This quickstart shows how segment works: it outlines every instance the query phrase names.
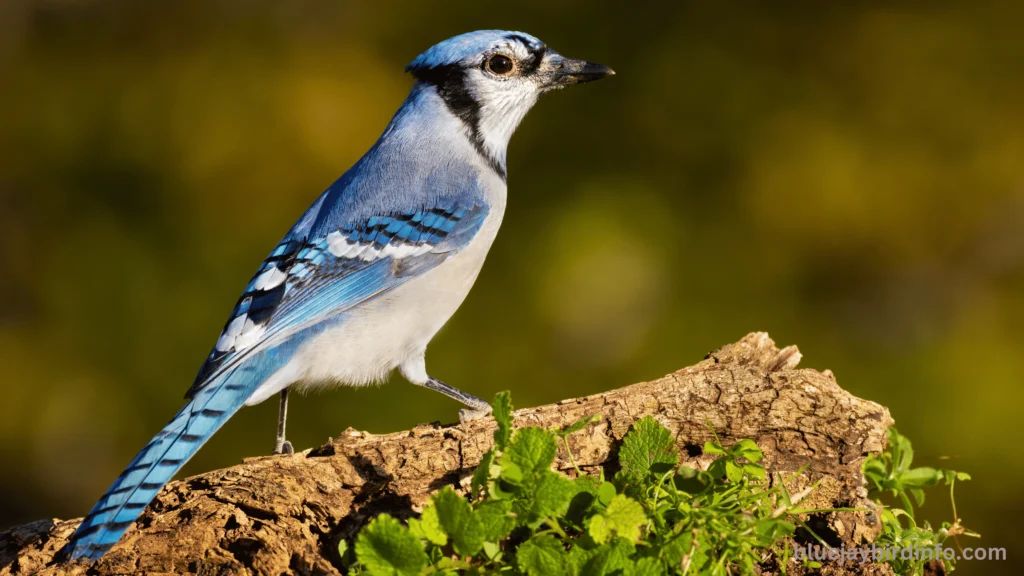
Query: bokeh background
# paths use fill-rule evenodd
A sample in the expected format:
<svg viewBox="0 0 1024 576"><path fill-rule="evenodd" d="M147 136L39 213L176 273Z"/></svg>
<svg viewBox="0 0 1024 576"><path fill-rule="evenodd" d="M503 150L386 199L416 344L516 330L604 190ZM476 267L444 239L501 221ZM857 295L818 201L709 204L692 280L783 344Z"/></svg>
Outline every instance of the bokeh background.
<svg viewBox="0 0 1024 576"><path fill-rule="evenodd" d="M833 369L844 388L888 406L924 463L969 471L975 478L957 491L964 524L983 533L985 545L1009 547L1010 563L961 563L963 574L1011 573L1024 532L1022 392L1024 381L1024 63L1020 3L793 3L785 7L701 2L654 5L573 0L527 4L265 1L4 0L0 5L0 510L0 528L43 517L81 516L145 441L172 416L250 274L307 205L374 142L412 83L402 69L418 52L451 35L478 28L523 29L565 54L610 64L617 77L545 97L510 144L510 199L504 227L473 293L428 351L433 374L485 398L507 388L521 407L597 392L668 373L753 330L767 330L781 345L798 343L809 367ZM301 450L351 427L382 433L456 416L456 403L395 378L388 386L295 399L291 406L290 437ZM228 465L272 449L276 402L238 414L185 469L188 474ZM939 490L930 498L932 520L952 519Z"/></svg>

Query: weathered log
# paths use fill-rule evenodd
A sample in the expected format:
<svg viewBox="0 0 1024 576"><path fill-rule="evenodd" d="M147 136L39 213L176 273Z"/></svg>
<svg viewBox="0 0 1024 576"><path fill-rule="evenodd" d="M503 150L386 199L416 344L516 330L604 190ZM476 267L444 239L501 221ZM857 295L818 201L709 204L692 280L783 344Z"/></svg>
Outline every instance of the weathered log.
<svg viewBox="0 0 1024 576"><path fill-rule="evenodd" d="M0 576L32 574L123 574L127 573L248 574L338 574L341 566L336 550L338 539L351 536L372 516L385 511L402 518L413 515L432 492L448 484L464 490L476 464L492 442L493 418L457 425L424 425L402 432L378 436L349 429L324 446L296 454L246 459L242 464L169 483L117 546L96 564L61 564L53 559L81 520L44 520L0 532ZM867 455L882 450L891 419L885 407L855 397L840 388L830 372L796 368L801 354L792 346L779 350L765 333L753 333L710 354L702 362L653 381L631 385L609 392L515 412L516 426L562 427L591 414L602 418L568 438L575 460L586 473L613 472L617 446L635 421L650 414L674 432L681 460L695 467L706 467L712 458L700 452L704 442L712 438L712 426L725 445L750 437L762 448L769 473L792 473L806 467L787 487L796 492L816 481L821 483L802 504L807 508L869 507L859 466ZM810 520L815 532L836 544L857 545L872 539L878 522L870 511L833 513ZM885 566L826 567L826 573L891 574ZM573 469L563 451L555 465L568 473Z"/></svg>

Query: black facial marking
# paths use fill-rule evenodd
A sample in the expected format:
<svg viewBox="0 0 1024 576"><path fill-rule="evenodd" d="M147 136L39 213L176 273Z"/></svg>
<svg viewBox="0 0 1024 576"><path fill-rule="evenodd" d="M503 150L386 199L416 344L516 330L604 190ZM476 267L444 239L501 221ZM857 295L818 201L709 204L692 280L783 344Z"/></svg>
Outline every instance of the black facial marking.
<svg viewBox="0 0 1024 576"><path fill-rule="evenodd" d="M520 75L524 76L529 76L535 74L539 68L548 49L545 44L536 45L526 38L517 34L506 35L506 39L516 41L522 44L530 53L530 57L524 60L520 64Z"/></svg>
<svg viewBox="0 0 1024 576"><path fill-rule="evenodd" d="M520 74L525 77L531 76L537 73L545 55L546 51L546 47L541 47L541 48L530 51L531 55L530 57L521 62L521 70Z"/></svg>
<svg viewBox="0 0 1024 576"><path fill-rule="evenodd" d="M480 121L480 104L473 98L466 85L466 78L467 70L460 66L452 64L426 69L415 69L411 71L417 80L435 86L438 93L451 112L463 121L470 131L470 140L477 151L488 163L491 168L504 180L506 176L505 169L497 159L488 153L479 127Z"/></svg>
<svg viewBox="0 0 1024 576"><path fill-rule="evenodd" d="M531 41L523 36L518 34L510 34L505 37L506 39L516 41L522 44L523 46L532 51L533 49L533 45Z"/></svg>

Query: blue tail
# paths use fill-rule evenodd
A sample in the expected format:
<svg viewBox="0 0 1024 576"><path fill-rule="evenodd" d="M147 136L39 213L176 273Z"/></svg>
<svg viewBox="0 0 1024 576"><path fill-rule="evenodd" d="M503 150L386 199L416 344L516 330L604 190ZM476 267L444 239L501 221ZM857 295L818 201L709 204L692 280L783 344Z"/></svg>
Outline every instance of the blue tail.
<svg viewBox="0 0 1024 576"><path fill-rule="evenodd" d="M135 521L158 492L174 475L225 422L242 407L245 401L262 380L244 368L233 371L201 390L136 456L95 505L72 536L65 550L71 559L86 558L92 560L98 559L112 547Z"/></svg>

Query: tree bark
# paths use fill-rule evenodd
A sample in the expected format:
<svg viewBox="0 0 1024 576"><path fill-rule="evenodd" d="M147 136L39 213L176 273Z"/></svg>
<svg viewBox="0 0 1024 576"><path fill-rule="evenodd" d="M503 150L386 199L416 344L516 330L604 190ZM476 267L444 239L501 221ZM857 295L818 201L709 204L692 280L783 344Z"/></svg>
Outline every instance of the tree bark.
<svg viewBox="0 0 1024 576"><path fill-rule="evenodd" d="M375 435L349 429L324 446L296 454L245 459L242 464L169 483L117 546L94 565L56 563L53 559L81 520L42 520L0 533L0 576L32 574L123 574L127 573L248 574L340 574L337 541L354 535L369 518L384 511L401 518L414 515L433 491L449 484L463 491L480 457L491 446L494 421L488 418L461 425L424 425L393 434ZM705 468L713 457L701 453L702 443L713 438L712 427L725 445L750 437L762 448L770 475L807 469L786 484L792 494L820 481L801 504L811 508L870 508L859 467L865 457L883 449L891 419L886 408L852 396L838 386L831 372L796 368L801 356L794 345L780 351L766 333L753 333L710 354L700 363L655 380L591 396L515 412L516 426L562 427L591 414L601 419L568 438L575 460L586 473L614 473L618 444L635 421L650 414L674 432L681 462ZM807 519L810 527L832 544L863 545L878 532L876 515L870 511L833 513ZM891 574L885 566L826 566L824 573ZM562 447L555 466L568 474L573 469ZM803 571L791 565L790 574Z"/></svg>

